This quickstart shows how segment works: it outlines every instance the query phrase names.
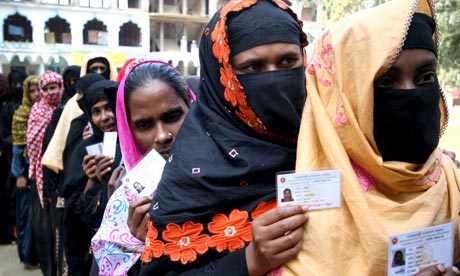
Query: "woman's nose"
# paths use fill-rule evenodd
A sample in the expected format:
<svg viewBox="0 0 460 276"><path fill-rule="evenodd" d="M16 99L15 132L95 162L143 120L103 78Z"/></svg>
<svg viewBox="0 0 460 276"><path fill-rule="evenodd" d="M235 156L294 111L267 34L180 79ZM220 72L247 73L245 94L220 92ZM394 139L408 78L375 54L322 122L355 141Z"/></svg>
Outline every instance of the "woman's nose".
<svg viewBox="0 0 460 276"><path fill-rule="evenodd" d="M103 110L102 113L102 120L108 120L112 113L111 111L107 110Z"/></svg>
<svg viewBox="0 0 460 276"><path fill-rule="evenodd" d="M268 64L266 67L266 71L274 71L278 70L277 65L275 64Z"/></svg>
<svg viewBox="0 0 460 276"><path fill-rule="evenodd" d="M157 125L157 130L155 136L155 142L160 143L166 143L171 141L172 139L172 133L168 131L168 129L161 125L159 125L158 127Z"/></svg>
<svg viewBox="0 0 460 276"><path fill-rule="evenodd" d="M398 87L395 88L405 90L411 89L415 89L417 87L412 79L404 79L406 80L402 80L399 84Z"/></svg>

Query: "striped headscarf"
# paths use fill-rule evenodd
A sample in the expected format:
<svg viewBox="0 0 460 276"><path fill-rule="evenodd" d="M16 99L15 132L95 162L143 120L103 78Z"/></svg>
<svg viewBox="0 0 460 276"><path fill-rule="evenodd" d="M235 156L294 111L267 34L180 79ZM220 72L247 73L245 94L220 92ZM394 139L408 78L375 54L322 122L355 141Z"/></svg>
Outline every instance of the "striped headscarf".
<svg viewBox="0 0 460 276"><path fill-rule="evenodd" d="M29 155L30 162L29 169L29 179L36 181L37 189L39 194L40 200L42 199L43 189L43 174L41 162L42 144L43 139L46 128L50 121L53 113L59 103L64 88L62 76L52 71L47 71L41 76L39 86L41 94L41 100L32 107L28 123L27 136L27 148ZM56 83L61 87L57 93L44 93L43 88L47 85L52 83Z"/></svg>

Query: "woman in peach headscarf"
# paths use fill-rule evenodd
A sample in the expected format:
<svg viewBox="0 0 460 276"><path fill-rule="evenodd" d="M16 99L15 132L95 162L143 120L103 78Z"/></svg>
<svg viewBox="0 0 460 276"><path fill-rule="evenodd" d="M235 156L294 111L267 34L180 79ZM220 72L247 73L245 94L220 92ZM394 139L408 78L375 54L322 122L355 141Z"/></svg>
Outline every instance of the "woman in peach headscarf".
<svg viewBox="0 0 460 276"><path fill-rule="evenodd" d="M428 227L449 221L453 222L454 263L459 260L458 235L460 203L459 190L460 177L452 161L437 147L440 135L447 124L447 111L436 74L438 33L436 28L432 3L427 0L395 0L345 19L326 31L317 41L307 69L307 84L308 96L303 115L297 153L296 172L337 169L341 171L342 204L340 208L310 212L309 222L305 229L302 249L297 258L281 267L281 275L383 275L387 274L388 258L387 251L389 236Z"/></svg>

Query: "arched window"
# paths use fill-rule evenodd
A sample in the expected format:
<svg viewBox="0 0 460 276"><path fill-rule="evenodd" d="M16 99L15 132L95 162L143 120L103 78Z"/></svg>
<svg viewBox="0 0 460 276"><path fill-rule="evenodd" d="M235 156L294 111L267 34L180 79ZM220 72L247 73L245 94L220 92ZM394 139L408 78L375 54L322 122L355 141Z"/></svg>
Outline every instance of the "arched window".
<svg viewBox="0 0 460 276"><path fill-rule="evenodd" d="M121 26L120 28L119 37L119 45L122 46L141 46L141 37L140 28L135 24L130 21Z"/></svg>
<svg viewBox="0 0 460 276"><path fill-rule="evenodd" d="M84 25L83 34L83 38L84 44L89 44L106 45L108 44L107 39L107 27L100 21L96 19L92 19L94 20L89 21Z"/></svg>
<svg viewBox="0 0 460 276"><path fill-rule="evenodd" d="M135 8L139 9L140 7L140 1L138 0L128 0L128 8Z"/></svg>
<svg viewBox="0 0 460 276"><path fill-rule="evenodd" d="M33 42L32 33L32 28L30 20L16 12L16 13L12 15L7 17L4 21L3 27L4 39L6 41L14 41L29 42Z"/></svg>
<svg viewBox="0 0 460 276"><path fill-rule="evenodd" d="M45 24L45 42L48 43L60 43L71 44L71 36L70 25L66 20L59 17L60 16L55 16L55 17L48 20Z"/></svg>

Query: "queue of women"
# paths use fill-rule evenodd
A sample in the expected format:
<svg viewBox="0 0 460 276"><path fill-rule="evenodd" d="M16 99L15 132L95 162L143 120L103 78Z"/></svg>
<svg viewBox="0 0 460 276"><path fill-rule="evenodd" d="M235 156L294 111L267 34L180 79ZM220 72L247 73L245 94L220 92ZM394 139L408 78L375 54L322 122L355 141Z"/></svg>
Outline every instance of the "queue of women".
<svg viewBox="0 0 460 276"><path fill-rule="evenodd" d="M42 219L33 225L39 234L39 251L51 258L39 263L45 275L228 275L458 275L459 249L460 177L454 162L437 145L447 124L448 112L436 73L439 39L433 4L427 0L395 0L345 18L328 29L315 41L313 53L308 57L304 49L308 44L301 22L283 0L232 0L215 14L203 32L199 49L201 70L198 87L190 87L185 77L169 64L152 60L128 60L117 77L109 59L103 55L89 56L76 83L76 91L58 104L65 84L58 74L49 71L39 78L42 99L33 105L27 126L27 152L30 161L28 177L39 204L35 215ZM277 190L276 173L293 170L297 173L340 170L341 207L311 211L307 204L290 204L299 200L292 189ZM408 260L409 249L403 246L389 254L389 238L402 233L421 230L451 222L449 247L437 248L432 259L418 264ZM105 132L117 132L116 153L110 157L92 151L103 139ZM156 169L161 178L129 188L129 180L151 172ZM147 166L141 162L153 153L163 159L160 168ZM289 206L277 207L277 195L280 202L289 202ZM438 256L448 256L446 261L437 261Z"/></svg>

